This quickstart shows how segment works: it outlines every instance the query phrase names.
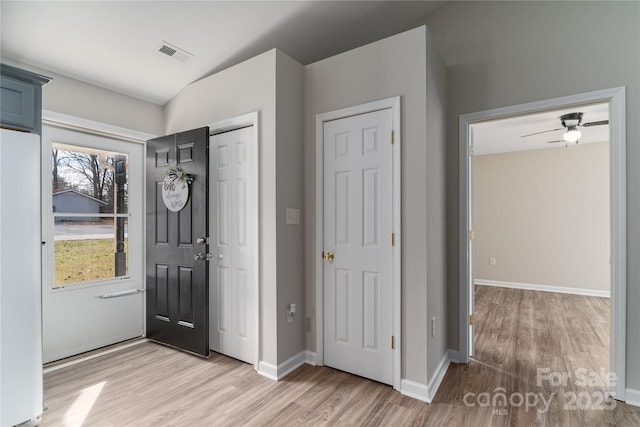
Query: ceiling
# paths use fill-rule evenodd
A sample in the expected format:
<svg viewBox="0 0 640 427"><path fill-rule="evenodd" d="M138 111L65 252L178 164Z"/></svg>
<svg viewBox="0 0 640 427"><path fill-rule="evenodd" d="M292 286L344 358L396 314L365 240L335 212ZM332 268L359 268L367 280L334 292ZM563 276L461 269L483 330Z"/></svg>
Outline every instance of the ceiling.
<svg viewBox="0 0 640 427"><path fill-rule="evenodd" d="M549 141L562 140L564 129L526 137L521 136L548 130L562 128L560 117L565 114L575 112L583 112L582 124L603 120L609 120L609 108L608 103L600 103L543 112L478 123L471 125L474 144L474 155L480 155L519 151L554 148L569 148L576 144L563 142L549 143ZM578 144L585 144L609 141L609 124L589 127L578 127L582 134Z"/></svg>
<svg viewBox="0 0 640 427"><path fill-rule="evenodd" d="M301 63L305 65L408 29L424 16L441 5L444 1L236 1L13 1L1 0L0 4L1 26L0 53L3 58L21 62L158 104L163 105L190 83L271 49L278 48ZM195 56L185 63L158 52L164 41Z"/></svg>

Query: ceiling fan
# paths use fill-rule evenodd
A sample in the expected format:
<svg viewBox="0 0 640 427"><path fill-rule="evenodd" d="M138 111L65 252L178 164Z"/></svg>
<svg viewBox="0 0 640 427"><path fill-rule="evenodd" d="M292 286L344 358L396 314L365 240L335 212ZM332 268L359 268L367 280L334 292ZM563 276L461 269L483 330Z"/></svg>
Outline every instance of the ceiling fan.
<svg viewBox="0 0 640 427"><path fill-rule="evenodd" d="M586 127L604 125L609 124L609 120L605 120L590 122L582 124L583 112L567 113L559 118L563 127L539 132L529 134L521 136L521 138L527 137L544 133L566 129L562 140L548 141L548 143L565 142L572 142L578 143L583 133L577 128L582 127Z"/></svg>

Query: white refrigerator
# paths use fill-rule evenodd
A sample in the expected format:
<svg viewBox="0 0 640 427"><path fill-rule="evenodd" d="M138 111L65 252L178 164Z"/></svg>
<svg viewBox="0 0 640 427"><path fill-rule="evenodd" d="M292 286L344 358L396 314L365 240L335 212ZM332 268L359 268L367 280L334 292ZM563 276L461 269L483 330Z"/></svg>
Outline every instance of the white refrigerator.
<svg viewBox="0 0 640 427"><path fill-rule="evenodd" d="M0 359L0 426L5 427L27 422L31 424L39 423L43 410L42 330L41 313L41 152L39 135L1 129L0 138Z"/></svg>

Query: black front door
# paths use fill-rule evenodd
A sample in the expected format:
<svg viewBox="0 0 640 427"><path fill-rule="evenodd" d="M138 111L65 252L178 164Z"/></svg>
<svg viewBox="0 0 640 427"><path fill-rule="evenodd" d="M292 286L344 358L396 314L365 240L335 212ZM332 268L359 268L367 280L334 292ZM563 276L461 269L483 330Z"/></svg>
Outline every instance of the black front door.
<svg viewBox="0 0 640 427"><path fill-rule="evenodd" d="M147 338L207 357L209 353L209 310L207 253L208 219L208 151L209 129L206 127L150 140L147 144L146 177L146 330ZM188 197L185 197L184 184L188 189ZM183 191L175 191L178 185Z"/></svg>

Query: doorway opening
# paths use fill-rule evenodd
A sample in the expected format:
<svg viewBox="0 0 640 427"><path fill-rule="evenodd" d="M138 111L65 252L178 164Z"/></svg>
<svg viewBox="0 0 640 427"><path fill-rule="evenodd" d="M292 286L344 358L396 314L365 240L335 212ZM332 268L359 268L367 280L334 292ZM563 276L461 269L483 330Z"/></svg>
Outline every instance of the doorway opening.
<svg viewBox="0 0 640 427"><path fill-rule="evenodd" d="M600 103L476 123L470 125L473 150L470 182L471 220L474 239L471 243L473 282L472 301L474 320L471 353L474 361L508 372L517 372L525 367L568 373L609 371L610 220L608 103ZM566 129L560 125L560 118L574 114L581 119L581 138L575 142L563 140ZM584 392L573 379L567 378L565 392ZM528 371L525 376L518 375L514 390L524 392L526 382L519 380L532 376ZM594 392L604 394L609 388L593 385ZM543 379L544 373L532 377Z"/></svg>
<svg viewBox="0 0 640 427"><path fill-rule="evenodd" d="M595 248L601 269L598 273L592 273L595 277L574 279L583 284L572 287L557 283L554 291L565 292L556 294L544 293L545 298L549 295L557 295L556 305L566 310L577 309L575 301L567 302L567 292L575 292L577 287L582 294L604 296L608 293L606 289L597 289L596 285L586 284L592 279L603 283L602 276L609 275L610 291L610 312L608 320L610 325L609 338L610 357L607 372L615 375L615 380L610 382L607 386L614 398L624 400L625 335L626 307L625 302L626 280L626 221L625 162L624 87L572 96L465 115L460 117L460 224L460 361L467 364L474 351L474 328L477 312L474 305L474 285L478 283L478 277L474 275L474 264L482 264L484 272L493 270L497 274L491 284L504 286L526 288L514 279L508 280L498 274L500 260L495 256L475 249L478 234L474 227L475 223L474 192L475 179L474 164L478 154L475 144L476 132L482 133L482 126L489 127L501 119L526 116L532 117L537 116L541 117L548 113L563 116L568 112L588 111L595 121L609 120L609 126L601 126L602 130L608 128L609 144L599 147L595 144L578 144L582 152L599 150L601 156L603 151L609 157L608 168L605 178L609 181L608 188L600 188L601 198L608 189L608 206L609 222L605 225L608 229L599 234L605 239L608 230L610 237L610 244L605 248ZM554 150L539 150L538 158L543 151L550 152L567 153L576 148L575 142L567 142L563 135L572 129L562 128L565 126L557 126L553 132L523 131L512 143L516 144L527 139L518 137L534 133L539 137L542 145L547 146L560 144L561 148ZM494 286L489 289L498 293L511 292L511 296L506 298L499 308L503 310L510 304L521 304L522 298L529 299L528 303L533 304L530 290L498 288ZM547 161L546 167L539 167L538 186L552 174ZM532 224L533 230L520 230L520 233L510 233L506 241L518 242L528 231L539 232ZM538 369L552 369L575 377L575 372L567 372L567 367L557 368L550 363L545 366L537 366ZM582 129L581 139L587 142L597 128L587 126ZM537 326L544 323L545 319L533 316L530 323L528 333L534 332ZM593 307L585 307L588 316L588 310L598 306L596 297L583 296L583 298L596 298L592 301L581 301L577 303ZM556 264L561 267L568 266L572 254L566 254L563 259L557 260ZM505 264L517 264L514 260L509 261L513 253L503 253ZM600 114L589 109L602 109L609 117L604 119L596 117ZM541 281L540 269L545 267L537 264L538 271L534 271L531 275ZM534 369L529 380L535 382L541 374ZM542 249L538 247L533 250L530 258L537 257ZM479 297L486 298L489 287L483 287ZM570 185L566 177L564 182L558 182L555 186ZM571 227L577 219L574 215L573 222L565 222L565 227ZM511 170L512 176L522 173L522 167L515 171ZM572 271L578 275L585 272L573 267ZM532 197L525 198L519 203L526 205ZM592 122L585 114L583 123ZM599 153L593 152L590 157L597 159ZM554 226L562 222L563 218L557 218ZM578 343L578 347L587 348L586 343ZM547 214L553 220L552 207ZM547 251L552 253L554 249L563 249L561 244L559 248L552 248ZM522 267L517 267L517 274L522 273ZM588 236L589 230L583 230L584 235ZM571 155L577 154L579 150L573 150ZM538 131L554 129L545 127ZM495 251L500 250L495 247L488 250ZM494 212L501 207L493 206ZM603 260L602 249L606 249ZM593 178L593 173L585 175ZM527 215L521 210L519 215ZM478 254L482 254L481 258L475 258ZM598 227L602 232L602 223ZM576 244L576 241L564 243ZM583 255L582 262L590 262L585 260ZM601 206L595 209L603 210ZM565 252L570 251L564 247Z"/></svg>

